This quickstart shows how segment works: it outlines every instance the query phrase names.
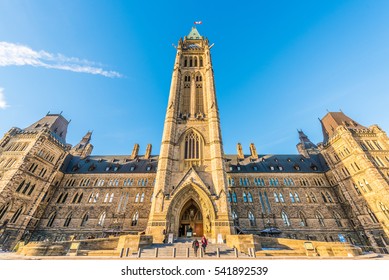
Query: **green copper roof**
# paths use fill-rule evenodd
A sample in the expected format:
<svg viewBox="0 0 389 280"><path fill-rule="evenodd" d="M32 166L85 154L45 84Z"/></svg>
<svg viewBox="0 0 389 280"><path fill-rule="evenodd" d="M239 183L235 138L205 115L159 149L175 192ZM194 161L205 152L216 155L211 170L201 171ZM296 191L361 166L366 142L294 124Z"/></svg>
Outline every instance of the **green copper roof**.
<svg viewBox="0 0 389 280"><path fill-rule="evenodd" d="M187 39L188 39L194 40L199 39L197 40L202 39L202 37L197 30L196 27L192 27L192 29L187 37Z"/></svg>

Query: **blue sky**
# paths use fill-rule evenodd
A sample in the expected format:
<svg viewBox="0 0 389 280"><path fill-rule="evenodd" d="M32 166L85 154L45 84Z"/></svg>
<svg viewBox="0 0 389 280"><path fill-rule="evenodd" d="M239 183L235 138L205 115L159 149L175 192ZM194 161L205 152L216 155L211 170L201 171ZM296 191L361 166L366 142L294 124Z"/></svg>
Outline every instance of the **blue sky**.
<svg viewBox="0 0 389 280"><path fill-rule="evenodd" d="M148 143L153 144L153 154L159 152L175 50L171 45L190 32L194 20L202 20L203 24L198 27L199 32L215 44L212 54L225 153L235 153L236 142L241 142L246 153L250 142L255 142L258 153L296 153L297 129L302 129L316 143L322 140L321 129L317 118L325 115L327 111L341 110L363 125L379 124L385 131L389 130L388 106L389 102L389 1L241 1L238 5L223 1L159 1L58 1L38 0L34 1L0 0L0 135L13 126L24 128L49 112L58 113L62 111L65 118L72 119L66 140L74 146L88 130L93 130L94 154L130 154L134 143L139 143L143 154Z"/></svg>

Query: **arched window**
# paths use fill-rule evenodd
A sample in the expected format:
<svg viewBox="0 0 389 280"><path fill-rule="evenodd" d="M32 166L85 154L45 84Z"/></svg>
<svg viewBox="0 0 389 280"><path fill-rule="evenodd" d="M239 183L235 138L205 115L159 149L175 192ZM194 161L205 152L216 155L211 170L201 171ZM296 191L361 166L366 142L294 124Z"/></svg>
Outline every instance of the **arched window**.
<svg viewBox="0 0 389 280"><path fill-rule="evenodd" d="M284 198L282 194L283 193L279 193L279 196L280 202L284 203L285 201L284 202Z"/></svg>
<svg viewBox="0 0 389 280"><path fill-rule="evenodd" d="M65 203L67 199L68 195L68 193L66 193L63 198L61 202L61 203Z"/></svg>
<svg viewBox="0 0 389 280"><path fill-rule="evenodd" d="M140 202L143 202L144 201L145 193L142 193L141 197L140 198Z"/></svg>
<svg viewBox="0 0 389 280"><path fill-rule="evenodd" d="M310 194L311 201L314 203L318 202L317 201L315 196L312 191Z"/></svg>
<svg viewBox="0 0 389 280"><path fill-rule="evenodd" d="M300 211L299 213L300 225L304 227L307 227L308 226L304 213Z"/></svg>
<svg viewBox="0 0 389 280"><path fill-rule="evenodd" d="M232 212L232 215L234 226L239 226L239 218L236 212L235 211L234 209Z"/></svg>
<svg viewBox="0 0 389 280"><path fill-rule="evenodd" d="M82 192L78 199L77 203L81 203L83 197L83 193Z"/></svg>
<svg viewBox="0 0 389 280"><path fill-rule="evenodd" d="M109 203L112 203L114 198L114 193L111 193L109 201Z"/></svg>
<svg viewBox="0 0 389 280"><path fill-rule="evenodd" d="M23 180L19 185L17 189L16 188L16 192L20 192L20 191L23 186L25 182L25 180Z"/></svg>
<svg viewBox="0 0 389 280"><path fill-rule="evenodd" d="M184 67L187 67L188 65L188 60L186 56L184 59Z"/></svg>
<svg viewBox="0 0 389 280"><path fill-rule="evenodd" d="M203 67L203 59L201 55L199 58L199 63L200 61L199 66L202 67Z"/></svg>
<svg viewBox="0 0 389 280"><path fill-rule="evenodd" d="M274 198L276 203L280 202L279 201L278 195L275 191L274 194Z"/></svg>
<svg viewBox="0 0 389 280"><path fill-rule="evenodd" d="M76 203L79 195L80 194L76 193L73 198L72 203Z"/></svg>
<svg viewBox="0 0 389 280"><path fill-rule="evenodd" d="M321 194L322 198L325 204L326 203L328 202L324 194L323 193L322 191Z"/></svg>
<svg viewBox="0 0 389 280"><path fill-rule="evenodd" d="M331 196L328 192L326 192L326 196L329 203L333 203L333 200Z"/></svg>
<svg viewBox="0 0 389 280"><path fill-rule="evenodd" d="M21 214L23 210L23 207L20 207L14 214L11 219L10 222L11 223L16 223Z"/></svg>
<svg viewBox="0 0 389 280"><path fill-rule="evenodd" d="M296 202L299 203L301 202L298 194L297 193L296 191L294 194Z"/></svg>
<svg viewBox="0 0 389 280"><path fill-rule="evenodd" d="M64 223L64 227L68 227L72 219L72 213L69 213L66 218Z"/></svg>
<svg viewBox="0 0 389 280"><path fill-rule="evenodd" d="M373 223L378 223L378 220L374 213L372 212L370 208L366 206L367 212L369 215Z"/></svg>
<svg viewBox="0 0 389 280"><path fill-rule="evenodd" d="M10 203L8 202L7 204L3 205L0 209L0 222L1 220L5 215L9 209Z"/></svg>
<svg viewBox="0 0 389 280"><path fill-rule="evenodd" d="M333 211L333 217L335 221L335 223L336 223L338 227L342 227L343 226L341 221L341 217L340 216L337 212Z"/></svg>
<svg viewBox="0 0 389 280"><path fill-rule="evenodd" d="M135 199L135 203L138 203L139 202L139 198L140 194L138 193L137 192Z"/></svg>
<svg viewBox="0 0 389 280"><path fill-rule="evenodd" d="M106 216L106 212L103 212L99 217L98 221L98 225L101 226L105 225L104 224L104 223Z"/></svg>
<svg viewBox="0 0 389 280"><path fill-rule="evenodd" d="M283 211L281 213L281 217L284 223L284 225L289 227L291 225L289 219L288 215Z"/></svg>
<svg viewBox="0 0 389 280"><path fill-rule="evenodd" d="M244 191L243 193L243 200L244 202L248 202L246 193Z"/></svg>
<svg viewBox="0 0 389 280"><path fill-rule="evenodd" d="M52 227L52 226L57 214L58 213L54 212L50 215L48 222L46 226L48 227Z"/></svg>
<svg viewBox="0 0 389 280"><path fill-rule="evenodd" d="M233 202L236 203L237 201L237 196L235 192L235 190L232 195Z"/></svg>
<svg viewBox="0 0 389 280"><path fill-rule="evenodd" d="M386 217L388 220L389 218L389 210L386 205L385 205L381 202L379 202L379 206L383 213Z"/></svg>
<svg viewBox="0 0 389 280"><path fill-rule="evenodd" d="M315 214L315 216L319 223L321 227L322 225L324 228L325 224L324 222L324 218L323 216L320 212L316 211Z"/></svg>
<svg viewBox="0 0 389 280"><path fill-rule="evenodd" d="M194 60L194 67L197 67L198 63L197 62L197 58L195 55Z"/></svg>
<svg viewBox="0 0 389 280"><path fill-rule="evenodd" d="M248 215L249 223L250 221L250 226L256 226L256 223L255 218L251 211L249 211Z"/></svg>
<svg viewBox="0 0 389 280"><path fill-rule="evenodd" d="M229 190L227 193L228 202L232 202L231 193Z"/></svg>
<svg viewBox="0 0 389 280"><path fill-rule="evenodd" d="M200 138L198 134L193 131L190 131L185 137L184 157L186 159L199 159L200 157Z"/></svg>
<svg viewBox="0 0 389 280"><path fill-rule="evenodd" d="M191 56L190 58L189 62L190 60L189 67L193 67L193 59Z"/></svg>
<svg viewBox="0 0 389 280"><path fill-rule="evenodd" d="M253 201L253 197L251 193L249 191L248 194L248 202L252 203Z"/></svg>
<svg viewBox="0 0 389 280"><path fill-rule="evenodd" d="M81 227L85 226L89 218L89 216L87 212L86 215L85 213L82 219L81 226L80 224Z"/></svg>
<svg viewBox="0 0 389 280"><path fill-rule="evenodd" d="M295 203L295 199L292 193L290 191L289 196L292 203Z"/></svg>
<svg viewBox="0 0 389 280"><path fill-rule="evenodd" d="M103 202L106 203L108 202L110 194L108 193L106 193L105 197Z"/></svg>
<svg viewBox="0 0 389 280"><path fill-rule="evenodd" d="M134 226L136 226L138 224L138 220L139 216L138 212L135 212L135 214L133 216L131 225Z"/></svg>

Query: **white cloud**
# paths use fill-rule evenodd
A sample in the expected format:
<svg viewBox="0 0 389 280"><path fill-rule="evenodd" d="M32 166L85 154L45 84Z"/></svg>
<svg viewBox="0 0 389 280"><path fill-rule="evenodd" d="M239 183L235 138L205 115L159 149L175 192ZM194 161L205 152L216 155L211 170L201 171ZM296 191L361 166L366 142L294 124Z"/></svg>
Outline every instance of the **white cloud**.
<svg viewBox="0 0 389 280"><path fill-rule="evenodd" d="M0 109L4 109L8 107L10 106L6 103L4 93L4 89L2 88L0 88Z"/></svg>
<svg viewBox="0 0 389 280"><path fill-rule="evenodd" d="M36 67L40 67L64 70L76 72L100 75L107 77L122 77L121 73L102 69L97 63L72 57L67 57L61 54L53 54L42 50L40 51L36 51L27 46L5 42L0 42L0 66L21 66L28 65Z"/></svg>

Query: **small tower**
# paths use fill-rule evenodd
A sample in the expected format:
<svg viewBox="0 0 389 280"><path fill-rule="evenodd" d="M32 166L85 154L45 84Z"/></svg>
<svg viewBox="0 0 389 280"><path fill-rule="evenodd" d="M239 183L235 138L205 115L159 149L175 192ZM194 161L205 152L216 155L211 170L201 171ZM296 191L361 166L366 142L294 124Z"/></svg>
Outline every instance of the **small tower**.
<svg viewBox="0 0 389 280"><path fill-rule="evenodd" d="M319 151L317 147L314 143L312 143L308 137L302 130L298 130L299 138L300 142L296 145L298 152L305 157L310 157L310 155L314 155L319 153Z"/></svg>
<svg viewBox="0 0 389 280"><path fill-rule="evenodd" d="M79 156L83 158L88 156L92 153L93 147L93 146L94 145L90 144L92 133L91 131L88 131L81 141L71 149L70 153L75 156Z"/></svg>

